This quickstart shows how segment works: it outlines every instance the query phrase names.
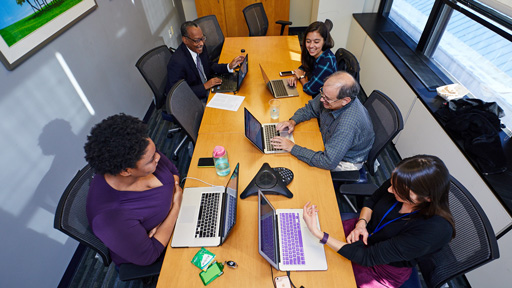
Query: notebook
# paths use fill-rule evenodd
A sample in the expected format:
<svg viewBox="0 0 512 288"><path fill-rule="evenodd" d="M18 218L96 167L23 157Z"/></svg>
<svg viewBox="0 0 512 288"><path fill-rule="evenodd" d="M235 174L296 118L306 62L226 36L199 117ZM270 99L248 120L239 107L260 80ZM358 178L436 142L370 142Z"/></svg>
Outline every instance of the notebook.
<svg viewBox="0 0 512 288"><path fill-rule="evenodd" d="M237 208L239 164L237 164L225 187L220 186L210 187L196 187L184 189L181 207L174 230L171 247L209 247L222 245L232 230L236 222Z"/></svg>
<svg viewBox="0 0 512 288"><path fill-rule="evenodd" d="M260 67L263 78L269 90L274 97L277 98L291 97L298 96L299 94L296 87L292 87L288 85L287 81L284 79L270 80L264 71L260 63Z"/></svg>
<svg viewBox="0 0 512 288"><path fill-rule="evenodd" d="M246 138L250 140L260 151L266 154L282 153L286 153L286 151L277 149L271 145L270 140L275 136L281 136L290 140L294 142L293 135L285 131L278 132L276 127L278 123L272 123L262 124L244 107L244 120L245 134Z"/></svg>
<svg viewBox="0 0 512 288"><path fill-rule="evenodd" d="M303 209L275 209L261 191L262 190L258 190L258 233L259 237L258 242L259 253L275 268L281 271L300 271L327 270L327 264L324 247L311 233L308 229L302 217L303 213ZM317 218L318 228L320 226Z"/></svg>
<svg viewBox="0 0 512 288"><path fill-rule="evenodd" d="M245 77L246 77L248 70L248 53L240 65L240 69L233 73L229 73L221 74L216 77L222 78L222 84L216 86L211 89L211 92L215 93L226 92L238 92Z"/></svg>

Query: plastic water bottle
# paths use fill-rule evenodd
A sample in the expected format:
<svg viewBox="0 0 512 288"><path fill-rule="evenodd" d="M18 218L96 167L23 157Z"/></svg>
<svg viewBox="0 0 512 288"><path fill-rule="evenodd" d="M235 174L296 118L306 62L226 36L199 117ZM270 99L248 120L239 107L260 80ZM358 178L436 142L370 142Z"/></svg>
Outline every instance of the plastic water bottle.
<svg viewBox="0 0 512 288"><path fill-rule="evenodd" d="M223 146L216 146L213 151L213 157L217 174L220 176L225 176L229 174L230 173L230 169L227 152Z"/></svg>

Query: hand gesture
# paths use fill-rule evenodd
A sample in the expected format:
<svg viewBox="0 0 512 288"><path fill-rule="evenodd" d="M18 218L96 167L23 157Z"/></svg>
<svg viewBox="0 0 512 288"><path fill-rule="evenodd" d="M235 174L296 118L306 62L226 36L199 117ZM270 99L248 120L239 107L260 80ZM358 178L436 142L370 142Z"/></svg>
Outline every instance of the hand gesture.
<svg viewBox="0 0 512 288"><path fill-rule="evenodd" d="M319 230L316 219L317 219L317 215L318 211L316 205L311 205L310 207L311 202L308 201L304 206L303 209L303 218L308 228L312 234L316 237L320 239L323 237L323 233Z"/></svg>
<svg viewBox="0 0 512 288"><path fill-rule="evenodd" d="M276 136L270 140L271 145L277 149L283 150L287 152L291 152L292 149L295 144L290 140L286 138L284 138L280 136Z"/></svg>
<svg viewBox="0 0 512 288"><path fill-rule="evenodd" d="M347 239L347 243L353 243L359 241L361 236L364 244L368 246L367 241L369 234L366 228L366 222L362 221L358 221L355 227L351 232L346 238Z"/></svg>
<svg viewBox="0 0 512 288"><path fill-rule="evenodd" d="M245 57L242 55L236 57L230 62L229 67L231 69L233 69L243 62L243 61Z"/></svg>

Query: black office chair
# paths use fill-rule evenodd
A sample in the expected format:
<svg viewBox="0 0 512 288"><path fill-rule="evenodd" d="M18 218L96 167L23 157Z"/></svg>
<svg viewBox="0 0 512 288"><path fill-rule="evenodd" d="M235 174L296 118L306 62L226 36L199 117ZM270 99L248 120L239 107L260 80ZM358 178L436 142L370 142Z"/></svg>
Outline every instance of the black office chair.
<svg viewBox="0 0 512 288"><path fill-rule="evenodd" d="M77 173L65 190L58 204L55 215L54 224L54 228L66 234L76 240L92 249L101 257L103 263L107 268L111 262L108 248L94 235L89 225L86 213L86 203L89 190L89 186L94 174L89 165L87 165ZM162 259L149 266L140 266L132 264L121 264L119 267L119 280L126 281L140 279L146 282L153 280L160 272L162 264Z"/></svg>
<svg viewBox="0 0 512 288"><path fill-rule="evenodd" d="M266 36L268 28L268 19L262 3L260 2L249 5L243 9L243 13L249 30L249 36ZM280 35L283 35L285 27L292 24L292 22L283 20L279 20L274 23L281 25Z"/></svg>
<svg viewBox="0 0 512 288"><path fill-rule="evenodd" d="M175 122L173 116L163 108L167 97L165 90L167 83L167 64L172 56L173 49L163 45L161 45L150 50L139 58L135 65L153 92L153 96L154 104L156 109L162 109L161 113L163 119L171 122ZM173 134L181 131L181 127L177 127L168 130L168 137L171 137ZM182 146L178 145L174 152L175 155Z"/></svg>
<svg viewBox="0 0 512 288"><path fill-rule="evenodd" d="M206 47L209 54L210 61L217 63L219 59L222 49L225 38L222 31L217 19L215 15L207 15L194 20L195 23L200 26L203 33L207 38L205 42Z"/></svg>
<svg viewBox="0 0 512 288"><path fill-rule="evenodd" d="M400 111L394 102L387 96L379 90L374 90L365 102L364 105L368 112L372 122L375 135L375 140L369 153L367 161L364 166L358 171L347 171L331 172L332 177L334 182L350 183L354 184L345 184L341 185L339 191L351 207L355 213L357 210L348 199L347 195L361 195L361 191L365 191L376 188L374 184L363 184L368 182L367 172L373 176L376 172L374 167L378 156L381 152L403 128L403 119Z"/></svg>
<svg viewBox="0 0 512 288"><path fill-rule="evenodd" d="M345 71L351 74L358 82L360 81L359 74L360 70L360 66L358 61L356 57L349 51L343 48L339 48L336 52L335 54L337 65L338 71Z"/></svg>
<svg viewBox="0 0 512 288"><path fill-rule="evenodd" d="M449 206L455 223L456 237L446 246L441 250L433 254L424 257L418 261L418 265L425 281L428 287L440 287L451 279L475 269L499 257L498 243L490 222L482 208L467 189L458 181L452 175L449 196Z"/></svg>
<svg viewBox="0 0 512 288"><path fill-rule="evenodd" d="M187 134L180 144L181 146L187 138L190 138L195 145L197 138L200 125L204 111L204 107L202 103L184 80L180 80L170 89L166 103L166 108L175 118ZM175 152L173 159L177 160L177 156Z"/></svg>
<svg viewBox="0 0 512 288"><path fill-rule="evenodd" d="M333 27L333 23L330 19L326 19L324 22L324 23L327 28L330 33Z"/></svg>

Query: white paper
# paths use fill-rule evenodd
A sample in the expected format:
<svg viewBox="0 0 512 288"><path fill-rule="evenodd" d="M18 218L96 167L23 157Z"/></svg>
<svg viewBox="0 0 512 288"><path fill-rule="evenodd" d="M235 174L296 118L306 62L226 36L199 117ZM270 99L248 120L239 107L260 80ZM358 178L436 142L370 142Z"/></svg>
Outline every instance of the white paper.
<svg viewBox="0 0 512 288"><path fill-rule="evenodd" d="M237 111L240 106L241 105L245 98L244 96L238 96L220 93L216 93L214 96L206 106L207 107L220 109L233 111Z"/></svg>

